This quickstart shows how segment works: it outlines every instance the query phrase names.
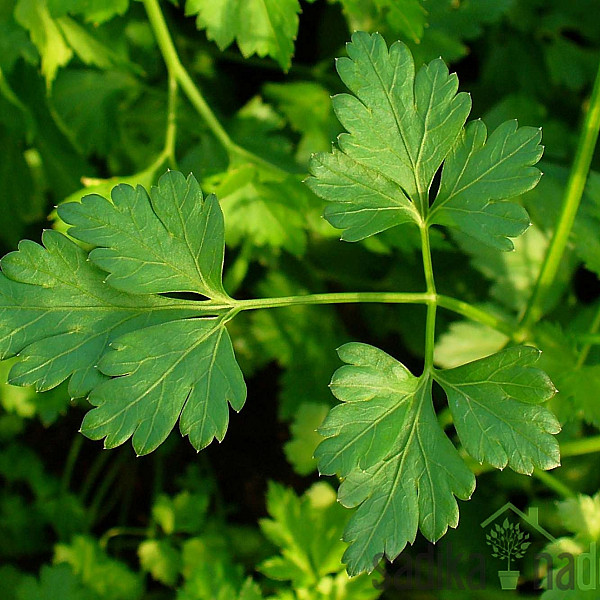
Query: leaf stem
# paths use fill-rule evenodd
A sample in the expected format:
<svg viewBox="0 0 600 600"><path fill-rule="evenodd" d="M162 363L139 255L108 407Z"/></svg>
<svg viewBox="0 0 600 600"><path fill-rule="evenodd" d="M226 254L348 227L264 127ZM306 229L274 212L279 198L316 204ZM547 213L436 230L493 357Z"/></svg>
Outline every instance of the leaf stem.
<svg viewBox="0 0 600 600"><path fill-rule="evenodd" d="M566 499L573 498L576 494L572 489L555 476L548 472L539 469L535 469L532 474L536 478L546 487Z"/></svg>
<svg viewBox="0 0 600 600"><path fill-rule="evenodd" d="M500 332L513 339L515 338L515 332L516 328L514 324L475 306L461 300L442 295L437 295L437 302L439 306L460 314L472 320L488 326Z"/></svg>
<svg viewBox="0 0 600 600"><path fill-rule="evenodd" d="M431 299L427 301L426 331L425 344L425 357L423 374L428 373L433 367L435 339L435 332L437 305L437 299L433 268L429 235L429 229L427 223L422 223L420 227L421 241L424 273L425 277L427 292Z"/></svg>
<svg viewBox="0 0 600 600"><path fill-rule="evenodd" d="M181 62L163 15L158 0L142 0L158 45L170 76L172 76L185 94L194 108L202 118L209 129L229 154L230 158L237 157L254 163L276 172L287 174L284 170L236 144L230 137L204 98L202 94Z"/></svg>
<svg viewBox="0 0 600 600"><path fill-rule="evenodd" d="M327 293L280 297L239 300L235 300L233 305L242 310L248 310L300 305L333 304L360 303L378 303L417 304L435 301L435 297L425 293L366 292L343 292L341 293Z"/></svg>
<svg viewBox="0 0 600 600"><path fill-rule="evenodd" d="M600 435L566 442L560 444L562 457L577 456L599 452L600 452Z"/></svg>
<svg viewBox="0 0 600 600"><path fill-rule="evenodd" d="M512 338L515 329L513 324L466 302L449 296L426 293L378 292L343 292L339 293L324 293L279 297L257 298L238 300L232 299L230 303L207 301L177 300L171 308L179 308L184 307L192 309L197 308L200 314L210 313L215 314L219 311L224 311L235 308L241 311L246 310L266 309L290 306L359 303L416 304L435 304L472 320L488 326Z"/></svg>
<svg viewBox="0 0 600 600"><path fill-rule="evenodd" d="M67 494L70 488L72 475L74 470L75 464L80 453L84 438L81 435L77 434L74 438L69 451L63 473L61 479L61 494Z"/></svg>
<svg viewBox="0 0 600 600"><path fill-rule="evenodd" d="M579 354L575 368L578 369L584 365L592 346L594 345L593 341L586 341ZM588 333L589 336L597 336L598 332L600 328L600 304L595 316Z"/></svg>
<svg viewBox="0 0 600 600"><path fill-rule="evenodd" d="M585 186L590 166L593 156L600 128L600 67L599 65L589 106L582 128L575 157L566 186L561 210L557 226L551 241L526 311L521 321L519 331L521 337L526 337L528 329L541 318L543 311L543 304L558 271L570 234Z"/></svg>
<svg viewBox="0 0 600 600"><path fill-rule="evenodd" d="M177 163L175 154L177 130L177 105L178 85L176 79L170 71L168 77L168 101L167 124L166 128L164 149L162 154L168 161L170 168L177 169Z"/></svg>

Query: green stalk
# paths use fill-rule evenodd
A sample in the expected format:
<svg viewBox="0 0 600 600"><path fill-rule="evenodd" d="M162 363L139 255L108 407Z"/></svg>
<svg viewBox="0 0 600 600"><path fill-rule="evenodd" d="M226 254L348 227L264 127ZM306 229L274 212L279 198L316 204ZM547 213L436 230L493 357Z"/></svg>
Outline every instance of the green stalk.
<svg viewBox="0 0 600 600"><path fill-rule="evenodd" d="M362 292L345 292L341 293L326 293L270 298L264 298L241 300L234 300L234 306L241 310L248 310L300 305L342 304L351 303L375 303L414 304L435 302L435 296L425 293Z"/></svg>
<svg viewBox="0 0 600 600"><path fill-rule="evenodd" d="M543 304L557 274L570 234L585 186L600 128L600 66L596 77L588 111L585 117L575 157L566 187L562 206L557 226L553 236L526 311L521 321L520 328L521 337L525 338L530 327L540 319L543 313Z"/></svg>
<svg viewBox="0 0 600 600"><path fill-rule="evenodd" d="M61 480L61 494L67 494L71 484L71 480L75 465L81 449L84 439L81 435L77 434L74 438L69 451Z"/></svg>
<svg viewBox="0 0 600 600"><path fill-rule="evenodd" d="M572 498L576 496L575 492L555 476L546 471L535 469L532 474L536 478L546 487L566 499Z"/></svg>
<svg viewBox="0 0 600 600"><path fill-rule="evenodd" d="M584 365L592 346L594 345L594 341L587 341L580 351L577 362L575 366L576 370L580 368ZM593 338L593 337L598 335L598 331L600 328L600 305L593 320L588 335Z"/></svg>
<svg viewBox="0 0 600 600"><path fill-rule="evenodd" d="M176 78L169 71L168 82L168 103L167 124L165 136L165 142L164 149L162 154L168 161L170 168L177 169L177 164L175 151L176 147L177 125L177 104L178 86Z"/></svg>
<svg viewBox="0 0 600 600"><path fill-rule="evenodd" d="M593 453L600 452L600 435L566 442L561 444L561 457L578 456Z"/></svg>
<svg viewBox="0 0 600 600"><path fill-rule="evenodd" d="M233 299L227 302L219 301L206 301L178 300L166 308L178 309L183 308L196 309L199 315L208 314L216 314L220 311L226 311L236 309L240 311L247 310L267 309L291 306L360 303L413 304L432 304L445 308L470 319L488 326L512 338L515 329L513 324L461 300L447 296L427 293L379 292L342 292L340 293L322 293L280 297L256 298L239 300Z"/></svg>
<svg viewBox="0 0 600 600"><path fill-rule="evenodd" d="M210 130L229 154L230 158L237 157L254 163L275 172L287 175L287 172L249 151L236 144L231 138L221 124L187 71L181 62L160 7L158 0L142 0L158 45L170 76L172 76L187 97L194 108L202 118Z"/></svg>
<svg viewBox="0 0 600 600"><path fill-rule="evenodd" d="M435 285L432 260L428 226L424 222L420 227L423 263L424 272L426 283L427 293L431 298L427 303L426 330L425 347L424 374L430 372L433 367L435 339L435 330L437 306L436 288Z"/></svg>
<svg viewBox="0 0 600 600"><path fill-rule="evenodd" d="M488 326L504 334L513 340L515 337L515 326L514 324L463 301L450 297L442 295L437 295L437 300L438 306L442 307L464 316L472 320Z"/></svg>

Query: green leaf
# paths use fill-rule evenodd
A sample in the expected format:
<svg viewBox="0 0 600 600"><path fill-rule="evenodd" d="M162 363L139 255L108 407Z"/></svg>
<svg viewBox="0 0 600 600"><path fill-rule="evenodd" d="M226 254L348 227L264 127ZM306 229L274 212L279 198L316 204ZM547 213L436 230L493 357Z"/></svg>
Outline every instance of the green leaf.
<svg viewBox="0 0 600 600"><path fill-rule="evenodd" d="M80 580L73 572L70 566L66 564L61 564L52 566L45 565L41 567L39 581L32 578L26 578L18 585L16 595L16 600L52 600L60 598L62 600L90 600L90 592L82 586Z"/></svg>
<svg viewBox="0 0 600 600"><path fill-rule="evenodd" d="M552 401L552 408L560 420L564 424L580 420L600 428L600 404L597 400L600 396L600 365L596 364L585 365L580 363L580 352L571 335L556 324L542 323L536 327L536 342L543 351L539 365L549 374L559 391Z"/></svg>
<svg viewBox="0 0 600 600"><path fill-rule="evenodd" d="M246 58L254 54L263 57L268 55L275 59L285 71L289 68L294 50L294 42L298 28L298 14L301 8L297 0L222 0L218 2L211 0L187 0L185 7L186 15L197 15L197 29L206 29L208 39L215 41L219 48L223 50L236 40L242 55Z"/></svg>
<svg viewBox="0 0 600 600"><path fill-rule="evenodd" d="M531 474L534 467L546 470L560 465L559 445L553 435L561 430L560 424L549 410L538 405L552 397L556 391L553 384L544 372L533 366L538 360L540 352L536 348L522 346L510 348L488 357L450 370L436 371L435 379L446 391L457 434L468 453L481 463L485 461L497 468L503 468L507 465L519 473Z"/></svg>
<svg viewBox="0 0 600 600"><path fill-rule="evenodd" d="M80 203L66 203L59 207L58 214L67 223L73 225L68 231L71 236L98 247L88 254L91 261L109 273L107 281L114 288L135 294L193 291L212 299L224 299L228 297L222 286L222 270L224 255L224 230L223 217L215 195L209 195L205 200L196 179L190 175L186 180L180 172L169 172L160 179L157 187L153 187L149 195L142 187L133 188L127 185L116 186L111 193L112 202L99 195L85 196Z"/></svg>
<svg viewBox="0 0 600 600"><path fill-rule="evenodd" d="M180 430L200 450L215 437L222 440L228 424L228 402L238 411L243 406L246 390L222 317L216 317L220 311L209 307L210 302L190 302L175 300L152 293L174 289L190 289L213 296L222 293L221 274L223 255L222 216L214 196L203 200L196 181L170 172L152 192L152 201L141 188L118 187L115 206L102 197L88 197L84 203L63 205L61 215L75 224L82 239L115 245L92 250L91 256L111 270L115 284L136 293L123 292L106 283L106 274L92 263L84 250L57 232L46 231L43 236L44 247L28 241L20 243L20 250L3 257L0 281L0 357L21 356L10 372L10 382L19 385L35 385L38 390L51 389L70 376L69 392L73 398L90 394L90 402L97 407L86 415L81 431L93 439L106 438L106 448L121 444L131 436L138 455L149 452L163 442L181 415ZM186 210L186 218L180 221L181 211ZM148 238L135 229L142 227Z"/></svg>
<svg viewBox="0 0 600 600"><path fill-rule="evenodd" d="M306 222L307 194L297 180L290 176L282 180L265 179L263 173L253 165L247 164L229 171L214 191L219 197L227 224L226 239L228 245L236 246L247 240L251 240L255 246L266 246L278 250L282 248L295 255L300 256L305 252L307 220Z"/></svg>
<svg viewBox="0 0 600 600"><path fill-rule="evenodd" d="M343 528L350 515L337 503L334 490L325 482L316 483L299 498L292 490L271 482L267 494L267 508L271 518L260 520L261 529L268 539L280 548L280 554L267 559L258 566L259 570L268 577L275 580L290 580L299 597L311 597L315 590L330 590L331 597L352 600L358 598L365 600L378 597L381 593L373 584L373 578L364 576L354 579L348 577L340 561L345 547L340 539Z"/></svg>
<svg viewBox="0 0 600 600"><path fill-rule="evenodd" d="M502 250L512 250L513 246L508 237L516 237L525 231L529 225L529 218L525 210L519 205L500 201L515 197L535 187L541 176L541 172L532 166L538 162L544 149L539 145L542 130L529 127L517 128L517 121L508 121L499 126L487 140L487 130L482 121L477 120L468 125L445 161L439 190L430 214L429 222L453 226L482 242Z"/></svg>
<svg viewBox="0 0 600 600"><path fill-rule="evenodd" d="M164 441L179 418L181 435L188 435L193 446L199 451L216 439L222 441L226 433L229 416L229 404L239 413L245 401L246 389L242 374L236 362L228 332L219 319L186 319L152 326L120 336L98 363L99 370L112 378L94 388L89 397L90 403L98 408L87 413L82 424L82 432L93 440L105 438L105 447L116 447L133 436L133 446L138 454L145 454L155 449ZM153 343L149 352L149 339ZM124 406L123 398L129 398Z"/></svg>
<svg viewBox="0 0 600 600"><path fill-rule="evenodd" d="M294 415L290 430L291 438L284 446L284 451L287 459L291 464L295 472L301 475L307 475L316 470L317 462L313 455L321 440L317 430L325 418L330 408L329 404L321 403L302 403Z"/></svg>
<svg viewBox="0 0 600 600"><path fill-rule="evenodd" d="M132 67L130 63L111 48L95 37L88 29L69 17L63 16L55 21L58 27L64 36L65 40L82 62L88 65L93 65L101 69L108 69L112 67L123 66Z"/></svg>
<svg viewBox="0 0 600 600"><path fill-rule="evenodd" d="M131 571L124 563L109 557L100 547L97 541L89 537L79 535L73 537L69 544L56 544L54 551L54 563L60 565L64 563L70 565L74 572L81 580L86 588L99 596L103 600L136 600L143 596L143 588L140 575Z"/></svg>
<svg viewBox="0 0 600 600"><path fill-rule="evenodd" d="M510 252L500 252L489 244L482 243L465 234L453 232L453 237L462 251L471 257L471 265L490 281L490 294L499 305L517 313L524 311L531 296L546 254L549 242L549 236L543 233L536 225L532 225L524 234L514 240L514 249ZM558 301L571 281L572 271L569 259L563 261L560 272L549 289L543 308L548 312Z"/></svg>
<svg viewBox="0 0 600 600"><path fill-rule="evenodd" d="M487 356L502 349L509 341L509 337L485 325L471 321L456 321L451 323L447 331L440 335L436 342L434 358L436 364L444 368L456 367Z"/></svg>
<svg viewBox="0 0 600 600"><path fill-rule="evenodd" d="M535 466L546 470L558 465L558 445L552 435L561 429L552 413L538 405L553 395L554 387L545 374L533 366L540 352L528 347L511 348L490 357L449 370L414 377L401 363L377 348L359 343L348 343L337 351L346 365L336 370L331 383L332 392L342 403L332 409L319 431L325 438L315 452L321 474L340 476L339 500L345 507L357 507L344 533L344 540L351 542L343 558L351 575L373 570L383 554L392 561L408 543L414 543L418 527L427 539L434 542L458 522L458 507L455 498L468 499L475 488L475 478L438 424L432 401L432 376L446 391L457 432L466 450L477 459L501 468L508 464L516 471L530 473Z"/></svg>
<svg viewBox="0 0 600 600"><path fill-rule="evenodd" d="M345 229L343 240L356 241L399 224L412 221L419 222L428 202L428 192L434 176L459 135L470 110L470 97L464 93L457 94L458 82L456 75L450 75L444 61L437 59L423 67L416 74L411 53L404 44L397 42L388 49L381 35L356 32L347 48L349 57L337 60L337 70L343 82L355 96L344 94L333 97L334 109L341 123L349 133L340 135L338 141L339 149L330 154L317 154L310 163L311 176L306 182L313 191L333 203L325 210L325 216L335 227Z"/></svg>
<svg viewBox="0 0 600 600"><path fill-rule="evenodd" d="M46 0L19 0L15 8L15 20L29 31L32 41L39 51L41 58L41 70L46 80L46 84L49 89L59 68L66 65L72 59L73 53L63 36L59 28L49 12Z"/></svg>
<svg viewBox="0 0 600 600"><path fill-rule="evenodd" d="M142 569L150 573L154 579L168 586L172 586L176 583L181 567L181 557L179 551L167 540L145 540L138 548L138 554Z"/></svg>
<svg viewBox="0 0 600 600"><path fill-rule="evenodd" d="M193 534L201 532L205 523L207 511L210 499L208 493L191 493L186 490L181 492L172 498L162 494L155 501L152 508L152 517L158 523L165 534L170 535L177 533L188 533Z"/></svg>
<svg viewBox="0 0 600 600"><path fill-rule="evenodd" d="M419 0L373 0L369 1L361 0L339 0L349 22L349 30L373 29L373 18L381 21L385 21L393 31L407 37L417 43L422 38L427 19L427 12Z"/></svg>
<svg viewBox="0 0 600 600"><path fill-rule="evenodd" d="M475 478L439 426L433 409L430 377L416 378L400 363L379 349L361 343L349 343L339 349L340 358L350 366L343 366L334 376L332 386L334 394L345 403L333 409L320 430L326 439L317 450L320 471L325 474L337 473L345 478L339 489L339 500L345 507L357 507L344 533L344 539L351 543L343 557L350 575L373 570L382 554L393 560L408 543L414 542L418 526L428 540L435 541L443 535L449 526L456 527L458 523L458 508L455 498L468 499L475 488Z"/></svg>
<svg viewBox="0 0 600 600"><path fill-rule="evenodd" d="M109 20L115 16L124 14L127 10L129 5L129 0L47 0L49 10L53 17L61 17L68 13L83 16L86 22L100 24Z"/></svg>

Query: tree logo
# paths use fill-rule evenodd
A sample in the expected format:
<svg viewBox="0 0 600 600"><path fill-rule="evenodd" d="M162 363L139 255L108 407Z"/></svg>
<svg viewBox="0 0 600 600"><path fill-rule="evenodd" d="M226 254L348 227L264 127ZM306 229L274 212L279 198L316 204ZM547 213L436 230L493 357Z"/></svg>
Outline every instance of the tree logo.
<svg viewBox="0 0 600 600"><path fill-rule="evenodd" d="M555 538L538 524L538 509L534 507L529 508L527 515L509 502L480 524L485 529L490 526L486 535L486 542L492 549L492 557L506 561L507 569L498 571L501 588L505 590L516 590L520 573L521 572L510 568L514 561L522 558L531 544L529 533L523 531L519 522L511 521L509 517L505 515L501 525L498 518L505 513L511 512L531 529L546 538L548 542L556 542Z"/></svg>
<svg viewBox="0 0 600 600"><path fill-rule="evenodd" d="M511 562L515 559L523 558L526 551L531 544L528 540L529 534L521 530L519 523L514 523L505 518L501 526L497 522L486 535L486 542L493 550L492 556L507 561L507 570L498 571L502 590L512 590L516 589L520 571L516 570L511 570Z"/></svg>

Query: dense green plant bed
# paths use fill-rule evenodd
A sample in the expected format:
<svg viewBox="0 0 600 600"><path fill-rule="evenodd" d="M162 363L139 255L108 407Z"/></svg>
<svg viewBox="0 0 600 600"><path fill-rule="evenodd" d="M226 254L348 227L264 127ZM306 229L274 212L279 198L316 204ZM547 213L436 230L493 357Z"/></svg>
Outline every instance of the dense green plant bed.
<svg viewBox="0 0 600 600"><path fill-rule="evenodd" d="M2 143L0 318L0 478L0 596L7 599L354 600L431 597L490 598L516 589L524 597L595 599L599 585L600 446L600 180L594 154L600 123L600 30L591 1L545 2L526 0L312 0L187 0L183 3L59 0L9 0L0 10L0 139Z"/></svg>

